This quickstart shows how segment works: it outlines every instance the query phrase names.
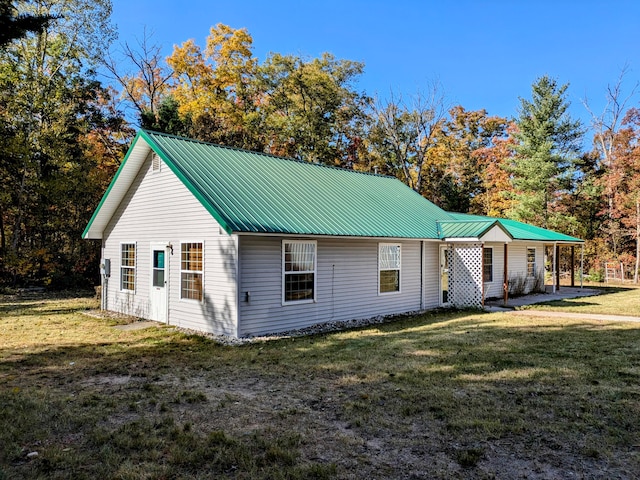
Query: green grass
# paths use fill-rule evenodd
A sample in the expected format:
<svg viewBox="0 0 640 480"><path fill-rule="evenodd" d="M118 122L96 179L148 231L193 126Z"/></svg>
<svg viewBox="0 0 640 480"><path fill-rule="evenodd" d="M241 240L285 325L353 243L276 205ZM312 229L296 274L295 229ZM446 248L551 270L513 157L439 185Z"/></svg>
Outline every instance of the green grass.
<svg viewBox="0 0 640 480"><path fill-rule="evenodd" d="M599 295L554 301L525 307L539 310L563 311L576 313L599 314L617 315L634 316L640 317L640 287L636 286L600 286L596 287L588 287L601 292Z"/></svg>
<svg viewBox="0 0 640 480"><path fill-rule="evenodd" d="M79 311L95 306L92 299L3 299L0 308L0 479L112 478L133 479L196 478L272 479L348 478L633 478L640 469L640 324L560 319L522 318L504 313L438 312L366 328L309 337L276 340L237 347L222 346L200 336L187 336L167 327L125 332L112 328L119 320L90 318Z"/></svg>

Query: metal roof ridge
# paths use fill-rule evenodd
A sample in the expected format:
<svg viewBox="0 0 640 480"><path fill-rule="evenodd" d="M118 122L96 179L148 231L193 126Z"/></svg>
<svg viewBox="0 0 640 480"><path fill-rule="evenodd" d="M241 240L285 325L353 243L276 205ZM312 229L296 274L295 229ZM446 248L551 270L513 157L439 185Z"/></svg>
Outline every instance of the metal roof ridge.
<svg viewBox="0 0 640 480"><path fill-rule="evenodd" d="M377 177L384 178L397 179L394 176L368 172L357 170L349 169L342 167L315 162L309 162L304 160L291 157L286 157L264 152L256 151L234 146L224 145L172 134L141 128L140 130L148 134L161 136L183 141L205 145L240 152L242 152L287 161L313 166L336 170L339 171L348 172Z"/></svg>

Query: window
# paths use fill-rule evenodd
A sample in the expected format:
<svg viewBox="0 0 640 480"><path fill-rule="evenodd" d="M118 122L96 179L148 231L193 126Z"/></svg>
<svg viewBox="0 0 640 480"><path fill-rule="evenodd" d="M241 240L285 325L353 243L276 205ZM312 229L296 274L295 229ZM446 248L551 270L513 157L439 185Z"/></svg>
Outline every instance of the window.
<svg viewBox="0 0 640 480"><path fill-rule="evenodd" d="M489 247L483 247L483 282L493 282L493 248Z"/></svg>
<svg viewBox="0 0 640 480"><path fill-rule="evenodd" d="M135 243L123 243L121 246L120 279L120 289L124 291L135 291L135 273L136 247Z"/></svg>
<svg viewBox="0 0 640 480"><path fill-rule="evenodd" d="M536 274L536 249L534 248L527 248L527 276L530 277L534 277Z"/></svg>
<svg viewBox="0 0 640 480"><path fill-rule="evenodd" d="M379 269L379 294L385 293L400 292L400 287L401 252L401 246L398 244L379 244L379 259L378 263Z"/></svg>
<svg viewBox="0 0 640 480"><path fill-rule="evenodd" d="M181 243L181 298L202 301L203 297L203 243Z"/></svg>
<svg viewBox="0 0 640 480"><path fill-rule="evenodd" d="M303 301L315 301L315 296L316 252L316 242L312 241L283 241L283 303Z"/></svg>

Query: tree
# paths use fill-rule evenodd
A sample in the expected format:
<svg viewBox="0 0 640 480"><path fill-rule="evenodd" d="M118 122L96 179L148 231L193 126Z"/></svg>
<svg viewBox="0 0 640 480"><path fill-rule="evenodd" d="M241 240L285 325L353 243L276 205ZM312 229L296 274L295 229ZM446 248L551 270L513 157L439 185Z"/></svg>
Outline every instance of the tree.
<svg viewBox="0 0 640 480"><path fill-rule="evenodd" d="M160 107L167 99L167 93L170 88L172 73L166 66L162 58L160 45L151 43L151 37L145 29L142 39L138 43L138 49L134 49L126 42L122 45L120 57L116 59L110 54L105 58L103 63L112 76L122 88L121 97L129 102L134 108L138 116L140 124L143 128L152 128L168 122L160 120ZM165 103L165 110L175 105L175 100ZM133 71L127 71L123 64L132 66ZM170 131L166 133L179 133Z"/></svg>
<svg viewBox="0 0 640 480"><path fill-rule="evenodd" d="M221 23L212 28L204 52L191 39L177 47L167 61L173 69L176 83L169 93L177 103L180 119L192 137L216 143L292 157L307 161L348 166L357 160L357 151L363 114L364 97L353 90L352 82L363 70L362 63L340 60L327 53L310 61L294 55L271 54L262 65L252 55L252 38L245 29L233 29Z"/></svg>
<svg viewBox="0 0 640 480"><path fill-rule="evenodd" d="M204 53L191 39L178 46L166 60L173 71L176 84L170 93L178 104L179 114L190 121L192 137L221 144L256 150L261 150L263 146L259 141L252 126L252 115L255 111L256 97L250 87L256 73L257 60L252 56L252 39L246 29L234 29L223 24L217 24L210 32Z"/></svg>
<svg viewBox="0 0 640 480"><path fill-rule="evenodd" d="M445 119L446 112L445 101L440 84L433 82L427 94L417 94L409 105L400 98L392 94L388 101L374 103L369 114L369 125L367 138L368 164L383 173L396 176L414 190L433 200L433 193L439 190L433 187L425 192L425 183L431 180L437 180L443 177L444 168L442 164L430 161L429 153L435 146L437 133Z"/></svg>
<svg viewBox="0 0 640 480"><path fill-rule="evenodd" d="M76 268L85 255L77 248L82 230L90 215L83 199L94 198L105 186L88 182L92 163L87 156L87 140L91 129L100 124L110 124L113 131L120 127L117 113L111 119L99 105L108 94L95 79L92 67L114 33L108 21L112 5L107 1L60 0L55 2L36 1L30 3L40 14L59 17L41 31L10 43L0 54L0 122L2 139L0 143L2 194L0 198L2 261L0 275L16 283L52 281L54 272L82 273ZM113 141L109 147L113 149L117 146ZM98 253L93 245L93 257Z"/></svg>
<svg viewBox="0 0 640 480"><path fill-rule="evenodd" d="M559 86L555 80L544 75L532 85L532 101L522 99L517 122L518 130L515 135L517 140L516 153L510 171L515 192L514 201L511 214L517 219L545 227L563 230L573 220L555 211L561 196L571 188L571 182L583 132L580 121L572 119L568 113L569 103L566 99L567 84Z"/></svg>
<svg viewBox="0 0 640 480"><path fill-rule="evenodd" d="M613 218L619 221L622 228L623 240L628 239L635 243L634 254L635 263L634 280L637 284L640 267L640 109L632 108L627 113L621 123L622 127L614 138L611 160L611 165L607 174L608 178L607 184L612 186L613 198L611 214Z"/></svg>
<svg viewBox="0 0 640 480"><path fill-rule="evenodd" d="M12 0L0 0L0 49L13 41L23 37L29 33L35 33L40 32L51 23L51 21L60 17L47 14L44 15L21 12L15 7Z"/></svg>
<svg viewBox="0 0 640 480"><path fill-rule="evenodd" d="M488 116L486 110L467 111L461 105L449 109L449 114L436 131L435 147L429 153L429 163L442 165L442 176L436 179L432 176L427 179L427 185L432 185L431 189L425 185L425 190L430 191L430 197L434 199L439 206L449 211L479 213L485 213L482 203L482 196L486 191L495 188L491 181L499 179L492 172L492 161L496 158L488 152L505 134L507 123L506 119Z"/></svg>
<svg viewBox="0 0 640 480"><path fill-rule="evenodd" d="M512 208L513 189L509 173L509 167L512 163L515 152L516 139L514 135L517 131L517 127L514 122L509 122L504 131L492 138L490 144L473 151L473 157L477 160L483 189L471 201L470 212L477 214L503 218L507 217Z"/></svg>
<svg viewBox="0 0 640 480"><path fill-rule="evenodd" d="M258 69L255 90L259 96L258 113L262 130L261 140L266 151L307 161L347 167L357 161L353 153L361 136L366 98L353 90L352 83L363 71L363 64L347 60L338 60L332 54L325 53L319 58L307 60L291 55L272 54Z"/></svg>
<svg viewBox="0 0 640 480"><path fill-rule="evenodd" d="M583 102L591 117L591 126L594 133L593 141L595 154L593 164L590 170L591 176L588 180L599 189L605 203L601 210L603 221L602 228L607 237L609 246L612 252L616 254L623 235L623 227L614 213L615 208L614 199L617 195L616 189L619 184L614 180L615 172L619 169L614 164L616 157L615 146L619 145L618 137L628 104L635 94L638 87L638 82L625 95L623 85L623 81L628 71L626 65L622 70L615 84L607 86L605 97L606 103L601 114L595 114L586 98Z"/></svg>

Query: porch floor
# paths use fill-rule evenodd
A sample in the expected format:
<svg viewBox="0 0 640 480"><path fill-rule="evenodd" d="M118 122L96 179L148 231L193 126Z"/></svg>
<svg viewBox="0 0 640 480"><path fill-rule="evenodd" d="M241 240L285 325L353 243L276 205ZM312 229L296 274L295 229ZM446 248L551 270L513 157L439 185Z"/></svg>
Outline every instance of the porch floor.
<svg viewBox="0 0 640 480"><path fill-rule="evenodd" d="M586 288L561 286L559 290L553 293L553 287L549 285L545 286L546 293L531 294L513 298L509 298L506 306L502 298L496 299L490 299L485 302L485 310L490 311L511 310L521 306L529 305L563 299L597 295L600 293L599 290Z"/></svg>

